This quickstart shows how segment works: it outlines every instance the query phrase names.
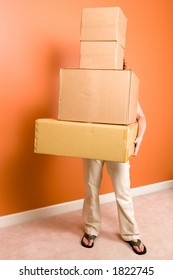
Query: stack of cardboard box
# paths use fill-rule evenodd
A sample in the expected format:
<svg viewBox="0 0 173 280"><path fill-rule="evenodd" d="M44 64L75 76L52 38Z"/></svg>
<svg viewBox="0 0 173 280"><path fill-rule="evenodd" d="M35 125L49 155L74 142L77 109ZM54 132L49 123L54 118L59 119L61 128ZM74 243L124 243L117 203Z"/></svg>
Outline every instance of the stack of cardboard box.
<svg viewBox="0 0 173 280"><path fill-rule="evenodd" d="M76 69L60 69L60 81L58 111L58 116L57 120L49 119L40 119L36 120L35 135L35 152L48 154L77 157L94 159L111 160L121 162L126 162L132 154L134 150L134 141L136 137L137 129L136 117L138 98L139 80L132 70L123 70L124 51L126 38L126 29L127 19L119 7L108 7L104 8L85 8L82 13L81 30L80 55L80 68Z"/></svg>

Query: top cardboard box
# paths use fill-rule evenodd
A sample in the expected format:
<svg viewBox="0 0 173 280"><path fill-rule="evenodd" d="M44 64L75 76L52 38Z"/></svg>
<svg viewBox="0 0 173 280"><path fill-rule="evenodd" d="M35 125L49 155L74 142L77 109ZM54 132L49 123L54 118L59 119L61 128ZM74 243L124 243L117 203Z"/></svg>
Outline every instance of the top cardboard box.
<svg viewBox="0 0 173 280"><path fill-rule="evenodd" d="M81 35L80 37L81 41L117 41L121 44L123 48L125 47L127 19L120 8L118 7L107 7L103 8L84 8L82 12L81 29Z"/></svg>

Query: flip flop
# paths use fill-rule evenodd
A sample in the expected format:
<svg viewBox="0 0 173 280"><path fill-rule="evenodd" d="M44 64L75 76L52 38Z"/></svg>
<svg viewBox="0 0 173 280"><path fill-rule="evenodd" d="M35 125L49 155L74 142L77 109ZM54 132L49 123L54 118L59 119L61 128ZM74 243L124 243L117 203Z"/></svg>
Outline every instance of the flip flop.
<svg viewBox="0 0 173 280"><path fill-rule="evenodd" d="M92 248L94 246L94 241L97 236L93 235L92 235L85 233L83 237L82 236L81 244L83 247L88 248ZM86 245L83 240L85 237L89 243L92 239L93 241L93 243L90 245Z"/></svg>
<svg viewBox="0 0 173 280"><path fill-rule="evenodd" d="M143 251L139 252L133 247L136 246L139 248L140 248L140 246L142 243L140 239L137 239L137 242L133 241L127 241L127 243L131 246L133 250L136 254L141 255L145 254L147 251L147 250L144 244L143 243L144 248Z"/></svg>

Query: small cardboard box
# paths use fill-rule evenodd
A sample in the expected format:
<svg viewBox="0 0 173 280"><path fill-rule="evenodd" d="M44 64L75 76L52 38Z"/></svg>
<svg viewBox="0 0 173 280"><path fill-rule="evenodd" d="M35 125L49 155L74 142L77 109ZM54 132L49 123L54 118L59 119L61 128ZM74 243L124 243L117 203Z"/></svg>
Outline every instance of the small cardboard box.
<svg viewBox="0 0 173 280"><path fill-rule="evenodd" d="M107 160L121 162L127 162L129 158L133 153L134 149L134 141L136 137L137 131L137 123L132 124L127 126L121 125L110 125L96 124L73 122L60 121L52 119L37 119L35 126L35 153L48 154L62 156L76 157L94 159Z"/></svg>
<svg viewBox="0 0 173 280"><path fill-rule="evenodd" d="M114 124L128 124L136 122L138 96L139 80L132 70L101 70L79 69L60 69L60 86L59 95L58 118L59 120L88 122Z"/></svg>
<svg viewBox="0 0 173 280"><path fill-rule="evenodd" d="M124 49L118 42L102 42L94 41L88 42L83 40L80 44L80 68L97 69L123 69Z"/></svg>
<svg viewBox="0 0 173 280"><path fill-rule="evenodd" d="M124 49L125 47L126 37L126 33L127 19L122 11L119 7L104 7L100 8L84 8L82 12L81 29L81 35L80 37L81 41L117 41L121 44Z"/></svg>

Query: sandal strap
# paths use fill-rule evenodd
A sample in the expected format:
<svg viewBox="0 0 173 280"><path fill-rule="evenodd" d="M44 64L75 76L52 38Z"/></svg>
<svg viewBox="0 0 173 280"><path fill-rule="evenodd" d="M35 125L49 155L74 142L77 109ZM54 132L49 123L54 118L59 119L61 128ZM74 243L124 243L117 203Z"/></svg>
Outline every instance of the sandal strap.
<svg viewBox="0 0 173 280"><path fill-rule="evenodd" d="M84 238L85 237L88 241L95 240L96 236L94 235L92 235L85 233L83 237Z"/></svg>
<svg viewBox="0 0 173 280"><path fill-rule="evenodd" d="M139 248L142 243L140 239L138 239L136 243L136 241L129 241L128 243L132 246L137 246Z"/></svg>

